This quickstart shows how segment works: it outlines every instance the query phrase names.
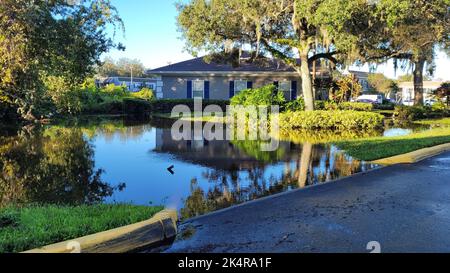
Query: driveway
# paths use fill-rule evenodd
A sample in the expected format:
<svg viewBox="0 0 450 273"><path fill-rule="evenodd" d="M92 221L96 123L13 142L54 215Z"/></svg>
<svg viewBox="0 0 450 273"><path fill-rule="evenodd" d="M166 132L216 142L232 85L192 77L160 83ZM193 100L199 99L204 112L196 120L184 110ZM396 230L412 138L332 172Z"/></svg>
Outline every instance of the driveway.
<svg viewBox="0 0 450 273"><path fill-rule="evenodd" d="M410 165L395 165L347 178L334 182L291 192L255 201L184 222L180 227L180 237L167 252L200 252L251 253L255 252L272 253L349 252L368 252L367 247L369 242L376 241L381 245L381 252L450 252L450 152Z"/></svg>

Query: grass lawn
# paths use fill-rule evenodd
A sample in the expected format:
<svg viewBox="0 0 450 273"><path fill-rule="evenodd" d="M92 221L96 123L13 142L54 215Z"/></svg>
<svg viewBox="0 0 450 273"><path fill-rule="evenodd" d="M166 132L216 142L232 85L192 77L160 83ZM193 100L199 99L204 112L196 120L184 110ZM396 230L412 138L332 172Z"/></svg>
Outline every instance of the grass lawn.
<svg viewBox="0 0 450 273"><path fill-rule="evenodd" d="M411 135L395 137L378 137L354 140L336 142L336 145L340 148L344 150L350 155L361 160L370 161L407 153L424 148L430 147L450 142L450 128L438 128L412 134Z"/></svg>
<svg viewBox="0 0 450 273"><path fill-rule="evenodd" d="M450 125L450 118L444 118L442 119L437 119L425 120L417 121L416 123L420 124L429 125Z"/></svg>
<svg viewBox="0 0 450 273"><path fill-rule="evenodd" d="M122 204L114 205L100 205L69 207L51 206L33 206L22 208L8 208L0 209L0 253L12 253L24 251L47 245L77 238L135 223L149 219L155 214L163 209L163 207L155 207L137 206Z"/></svg>

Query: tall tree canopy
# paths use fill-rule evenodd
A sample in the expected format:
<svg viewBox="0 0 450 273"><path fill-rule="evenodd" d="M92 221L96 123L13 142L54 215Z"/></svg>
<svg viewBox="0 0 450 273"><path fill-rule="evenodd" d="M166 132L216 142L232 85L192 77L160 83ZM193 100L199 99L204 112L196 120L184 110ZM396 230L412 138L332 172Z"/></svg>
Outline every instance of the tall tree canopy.
<svg viewBox="0 0 450 273"><path fill-rule="evenodd" d="M130 77L132 72L133 77L141 77L145 76L145 68L141 61L137 59L121 58L117 61L107 56L104 60L101 66L98 67L97 72L99 75L107 77L110 76L115 76Z"/></svg>
<svg viewBox="0 0 450 273"><path fill-rule="evenodd" d="M43 78L47 76L63 77L67 81L74 84L82 82L86 76L93 72L93 67L99 60L100 55L113 47L120 46L113 43L112 38L108 36L107 27L111 25L124 28L115 8L111 5L110 0L80 0L76 1L64 0L0 0L0 68L0 103L11 105L16 108L22 117L30 120L35 118L35 113L38 109L43 90Z"/></svg>
<svg viewBox="0 0 450 273"><path fill-rule="evenodd" d="M356 42L367 28L367 10L370 4L365 0L275 0L271 1L261 0L191 0L188 4L178 4L179 15L178 23L187 43L187 47L195 56L198 52L217 53L224 52L229 53L231 48L239 48L252 47L254 60L260 55L271 55L281 59L297 71L302 80L303 93L307 110L314 110L314 98L310 64L315 61L323 59L335 65L341 62L355 60L359 57Z"/></svg>
<svg viewBox="0 0 450 273"><path fill-rule="evenodd" d="M371 36L364 40L360 40L363 44L361 53L366 56L367 61L384 62L393 58L396 68L400 64L402 68L412 67L415 92L415 104L423 104L423 82L425 69L432 73L435 68L434 63L435 53L439 48L444 49L447 53L450 46L450 0L378 0L374 9L372 15L377 24L372 25L373 30Z"/></svg>

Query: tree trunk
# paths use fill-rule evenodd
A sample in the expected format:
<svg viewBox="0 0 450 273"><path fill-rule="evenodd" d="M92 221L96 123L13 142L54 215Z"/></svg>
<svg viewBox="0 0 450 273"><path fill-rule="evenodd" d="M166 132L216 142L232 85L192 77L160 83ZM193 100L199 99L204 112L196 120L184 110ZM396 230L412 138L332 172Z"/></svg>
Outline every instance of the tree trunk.
<svg viewBox="0 0 450 273"><path fill-rule="evenodd" d="M424 59L420 58L419 60L414 63L414 70L413 74L414 78L414 90L415 96L414 105L422 105L424 104L424 100L423 79L423 72L425 63Z"/></svg>
<svg viewBox="0 0 450 273"><path fill-rule="evenodd" d="M314 109L314 93L313 89L311 76L308 59L308 51L310 50L304 50L300 55L301 64L300 73L302 81L302 86L303 94L305 102L305 110L308 111L313 111Z"/></svg>
<svg viewBox="0 0 450 273"><path fill-rule="evenodd" d="M304 143L302 149L300 160L300 167L299 165L300 171L299 169L298 184L299 188L303 188L306 187L308 180L308 173L311 161L313 145L310 143Z"/></svg>

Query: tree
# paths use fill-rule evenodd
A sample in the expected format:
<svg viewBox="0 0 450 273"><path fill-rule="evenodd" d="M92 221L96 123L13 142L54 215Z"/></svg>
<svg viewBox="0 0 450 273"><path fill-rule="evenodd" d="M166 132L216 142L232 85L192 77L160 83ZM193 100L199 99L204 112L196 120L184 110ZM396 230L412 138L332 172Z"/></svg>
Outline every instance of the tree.
<svg viewBox="0 0 450 273"><path fill-rule="evenodd" d="M361 93L363 88L362 87L357 78L353 75L350 75L346 76L342 76L338 79L336 81L336 88L332 89L330 93L330 98L334 101L339 103L343 102L348 101L353 98L354 99L356 99Z"/></svg>
<svg viewBox="0 0 450 273"><path fill-rule="evenodd" d="M385 94L389 94L391 92L391 88L394 81L388 78L383 74L381 73L371 73L373 74L369 74L368 81L370 86L376 90L374 91L380 92Z"/></svg>
<svg viewBox="0 0 450 273"><path fill-rule="evenodd" d="M288 65L295 69L301 78L306 110L314 110L314 99L313 86L310 67L315 61L324 60L334 66L347 60L351 60L357 57L355 43L359 36L348 33L359 33L365 30L366 16L368 5L365 0L350 0L346 1L324 0L275 0L271 1L259 0L191 0L188 4L178 4L178 24L187 44L187 49L194 55L204 51L213 54L229 55L236 49L251 48L252 54L251 61L255 61L261 56L271 55L282 60Z"/></svg>
<svg viewBox="0 0 450 273"><path fill-rule="evenodd" d="M362 50L362 53L368 56L367 60L374 60L383 62L393 58L396 68L400 65L403 69L410 65L413 69L413 77L415 93L415 104L419 105L423 103L423 80L425 68L431 74L434 69L434 59L436 51L439 47L448 49L449 45L449 35L448 31L450 27L449 10L450 0L381 0L376 2L372 20L376 23L371 24L372 31L373 35L367 39L363 40L365 45Z"/></svg>
<svg viewBox="0 0 450 273"><path fill-rule="evenodd" d="M101 54L114 47L122 48L120 44L116 45L108 35L107 28L111 25L115 27L124 27L115 8L111 5L110 0L86 0L74 1L58 0L48 1L40 0L36 1L24 0L1 0L0 5L0 68L0 103L8 103L14 105L22 117L27 120L34 120L39 112L39 104L45 90L43 79L49 76L60 77L70 84L79 84L89 75L93 72L94 65L98 63Z"/></svg>
<svg viewBox="0 0 450 273"><path fill-rule="evenodd" d="M108 77L119 76L119 69L114 59L110 57L106 57L103 61L101 65L98 66L97 71L96 71L98 75L105 77Z"/></svg>
<svg viewBox="0 0 450 273"><path fill-rule="evenodd" d="M131 77L131 72L133 75L133 77L142 77L146 74L145 70L146 70L144 66L141 61L137 59L121 58L117 61L109 57L106 57L101 66L99 66L97 70L97 74L106 77L113 77L117 76L124 77Z"/></svg>
<svg viewBox="0 0 450 273"><path fill-rule="evenodd" d="M413 74L404 74L406 75L402 75L398 77L397 81L400 82L411 82L415 79L414 78ZM431 77L427 76L429 75L425 75L424 74L423 79L427 81L431 80Z"/></svg>
<svg viewBox="0 0 450 273"><path fill-rule="evenodd" d="M450 82L445 82L435 91L435 95L442 100L446 99L445 100L448 108L450 105Z"/></svg>

